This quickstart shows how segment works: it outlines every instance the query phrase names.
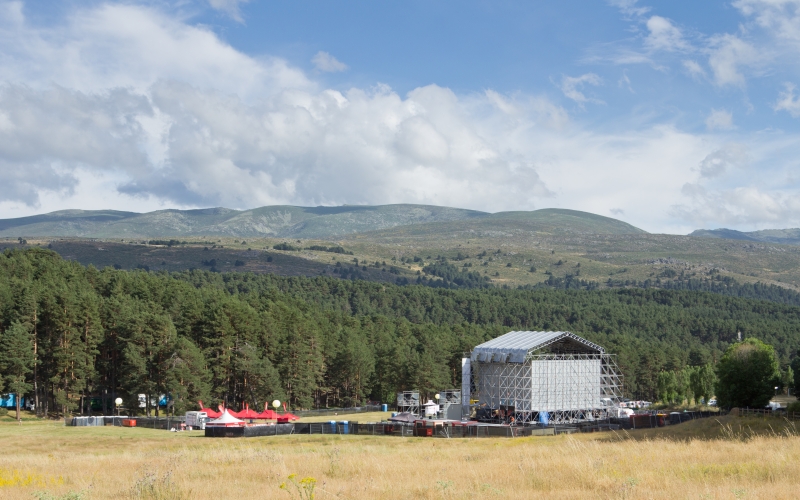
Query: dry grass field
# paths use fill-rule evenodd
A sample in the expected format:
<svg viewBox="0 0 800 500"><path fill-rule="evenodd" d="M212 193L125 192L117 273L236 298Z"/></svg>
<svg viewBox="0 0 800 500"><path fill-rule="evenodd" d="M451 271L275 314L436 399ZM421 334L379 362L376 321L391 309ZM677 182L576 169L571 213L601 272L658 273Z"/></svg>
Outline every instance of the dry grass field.
<svg viewBox="0 0 800 500"><path fill-rule="evenodd" d="M645 498L660 499L795 498L797 493L800 440L793 425L778 419L750 419L721 417L655 430L517 439L442 439L356 436L304 435L243 439L206 439L198 433L174 433L148 429L64 427L60 422L25 422L20 426L7 421L1 424L0 498L87 499L124 498L174 499L305 498L303 486L315 485L314 498L368 498L419 499L481 497L528 498Z"/></svg>

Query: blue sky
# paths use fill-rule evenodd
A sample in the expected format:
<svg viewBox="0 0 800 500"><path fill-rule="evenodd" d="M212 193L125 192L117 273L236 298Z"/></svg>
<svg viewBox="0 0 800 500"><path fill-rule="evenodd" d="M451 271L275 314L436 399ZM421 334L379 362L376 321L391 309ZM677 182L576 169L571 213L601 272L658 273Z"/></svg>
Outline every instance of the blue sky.
<svg viewBox="0 0 800 500"><path fill-rule="evenodd" d="M731 227L743 230L800 227L800 0L769 0L637 2L633 0L538 2L471 1L281 2L227 0L144 2L0 1L0 217L15 217L69 208L134 210L220 206L246 208L274 204L314 205L408 203L447 205L490 211L571 208L617 217L652 232L685 233L697 228Z"/></svg>

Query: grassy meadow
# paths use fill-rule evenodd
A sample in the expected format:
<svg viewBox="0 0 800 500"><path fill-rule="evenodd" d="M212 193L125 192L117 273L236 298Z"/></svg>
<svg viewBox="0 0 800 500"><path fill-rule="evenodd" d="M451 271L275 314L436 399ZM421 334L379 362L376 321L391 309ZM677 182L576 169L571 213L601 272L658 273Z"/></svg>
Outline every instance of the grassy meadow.
<svg viewBox="0 0 800 500"><path fill-rule="evenodd" d="M199 434L112 427L92 428L64 427L62 422L25 421L21 426L3 417L0 432L3 453L0 457L0 499L39 498L141 498L164 499L203 498L300 498L305 477L315 479L315 498L425 498L461 498L472 495L512 498L720 498L792 498L797 496L797 465L800 461L800 438L794 425L781 420L725 417L690 422L661 429L517 439L441 439L359 436L304 435L242 439L208 439Z"/></svg>

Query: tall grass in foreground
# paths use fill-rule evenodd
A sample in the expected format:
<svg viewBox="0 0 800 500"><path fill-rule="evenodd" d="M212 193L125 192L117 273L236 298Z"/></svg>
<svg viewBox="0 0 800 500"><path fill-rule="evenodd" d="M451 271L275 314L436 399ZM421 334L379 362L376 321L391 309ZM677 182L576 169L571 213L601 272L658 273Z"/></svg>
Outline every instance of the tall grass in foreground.
<svg viewBox="0 0 800 500"><path fill-rule="evenodd" d="M660 429L610 433L516 439L443 439L366 436L285 436L249 439L207 439L195 434L120 428L65 428L59 425L26 423L21 426L0 426L0 440L4 445L0 468L44 478L63 477L63 483L42 486L20 484L0 486L0 498L34 498L33 493L45 490L53 498L80 491L85 499L119 498L176 499L201 497L226 498L258 497L276 499L297 497L299 491L286 481L290 475L300 484L301 478L313 478L313 498L390 498L407 499L462 498L469 495L515 498L644 498L663 499L792 498L797 496L797 465L800 461L800 438L793 423L775 420L722 417L717 421L706 419Z"/></svg>

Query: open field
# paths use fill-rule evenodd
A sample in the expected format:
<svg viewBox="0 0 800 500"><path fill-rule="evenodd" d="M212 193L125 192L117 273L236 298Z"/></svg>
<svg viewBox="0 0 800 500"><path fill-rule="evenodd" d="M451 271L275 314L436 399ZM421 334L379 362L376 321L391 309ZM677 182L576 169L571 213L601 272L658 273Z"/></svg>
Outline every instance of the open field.
<svg viewBox="0 0 800 500"><path fill-rule="evenodd" d="M117 498L292 498L278 487L293 473L297 480L312 476L316 481L316 498L460 498L469 495L515 498L751 498L795 498L797 491L797 464L800 459L800 441L794 427L778 419L751 419L724 417L655 430L518 439L444 439L325 435L243 439L206 439L198 433L174 433L144 429L106 428L65 428L60 422L0 424L0 441L5 449L0 459L0 498L33 498L35 492L48 491L52 496L81 491L88 499Z"/></svg>

